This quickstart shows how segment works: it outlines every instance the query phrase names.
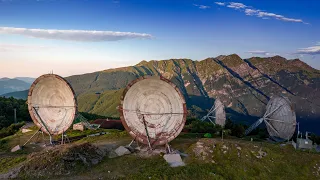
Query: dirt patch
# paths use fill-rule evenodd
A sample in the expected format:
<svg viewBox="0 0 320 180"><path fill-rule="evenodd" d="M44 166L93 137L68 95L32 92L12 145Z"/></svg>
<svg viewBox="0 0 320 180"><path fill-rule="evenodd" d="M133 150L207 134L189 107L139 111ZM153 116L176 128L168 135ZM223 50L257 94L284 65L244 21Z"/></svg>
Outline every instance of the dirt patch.
<svg viewBox="0 0 320 180"><path fill-rule="evenodd" d="M33 153L28 156L26 163L21 167L19 175L21 177L30 177L34 178L56 176L67 175L72 173L77 170L90 167L97 164L102 160L106 153L100 149L93 145L89 143L83 143L85 144L67 145L48 148L42 151L37 153Z"/></svg>

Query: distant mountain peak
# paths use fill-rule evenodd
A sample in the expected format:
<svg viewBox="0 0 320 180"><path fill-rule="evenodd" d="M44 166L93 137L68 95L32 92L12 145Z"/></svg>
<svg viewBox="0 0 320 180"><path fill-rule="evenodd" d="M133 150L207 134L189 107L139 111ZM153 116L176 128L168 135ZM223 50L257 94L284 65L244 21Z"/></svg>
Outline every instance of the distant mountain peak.
<svg viewBox="0 0 320 180"><path fill-rule="evenodd" d="M138 66L142 66L148 63L148 61L144 60L143 60L137 64L135 65Z"/></svg>
<svg viewBox="0 0 320 180"><path fill-rule="evenodd" d="M0 81L6 81L11 79L7 77L6 77L4 77L0 79Z"/></svg>
<svg viewBox="0 0 320 180"><path fill-rule="evenodd" d="M315 70L315 69L311 67L311 66L304 62L299 59L292 59L294 60L290 60L289 63L290 63L294 66L298 67L302 67L306 69L307 70Z"/></svg>
<svg viewBox="0 0 320 180"><path fill-rule="evenodd" d="M221 55L216 57L216 59L223 61L238 60L242 60L240 56L236 54L231 54L229 55Z"/></svg>

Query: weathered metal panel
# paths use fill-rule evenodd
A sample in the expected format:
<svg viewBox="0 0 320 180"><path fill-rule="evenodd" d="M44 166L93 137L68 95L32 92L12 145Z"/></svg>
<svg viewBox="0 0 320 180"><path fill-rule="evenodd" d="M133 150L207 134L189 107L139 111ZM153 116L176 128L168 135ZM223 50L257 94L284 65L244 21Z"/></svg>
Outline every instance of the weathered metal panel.
<svg viewBox="0 0 320 180"><path fill-rule="evenodd" d="M65 79L60 76L53 74L45 74L36 79L31 86L29 90L28 97L28 107L29 113L33 121L43 132L48 133L48 131L42 125L41 119L45 123L51 135L55 135L60 134L66 131L71 125L76 115L77 111L77 102L74 91L69 83ZM41 120L40 119L33 108L36 108Z"/></svg>
<svg viewBox="0 0 320 180"><path fill-rule="evenodd" d="M272 139L274 139L278 141L285 140L289 140L293 135L295 131L296 127L296 116L294 111L289 100L289 99L286 98L281 96L275 96L270 99L270 100L267 105L267 110L265 114L269 116L264 117L269 135L271 136L269 137L276 137Z"/></svg>
<svg viewBox="0 0 320 180"><path fill-rule="evenodd" d="M180 91L170 80L157 76L143 76L129 83L123 94L119 108L121 121L122 121L123 125L132 137L144 144L148 144L148 138L143 119L145 119L147 129L151 145L161 145L169 142L179 135L185 125L187 111L184 97Z"/></svg>
<svg viewBox="0 0 320 180"><path fill-rule="evenodd" d="M215 101L214 105L215 109L215 123L223 127L224 127L224 126L226 122L226 117L225 108L223 104L220 100L220 99L217 98Z"/></svg>

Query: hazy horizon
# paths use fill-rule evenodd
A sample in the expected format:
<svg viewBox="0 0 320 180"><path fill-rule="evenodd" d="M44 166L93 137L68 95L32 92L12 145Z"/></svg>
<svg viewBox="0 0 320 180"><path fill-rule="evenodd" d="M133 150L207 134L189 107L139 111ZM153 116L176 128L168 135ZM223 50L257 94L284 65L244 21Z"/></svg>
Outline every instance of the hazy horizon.
<svg viewBox="0 0 320 180"><path fill-rule="evenodd" d="M149 60L141 60L136 62L138 63L133 64L125 65L127 66L122 66L107 68L104 69L104 68L96 70L86 72L80 73L82 72L75 74L68 74L68 73L64 75L53 70L53 73L65 77L76 75L78 75L90 73L106 70L111 69L125 67L129 66L133 66L141 62L142 61L147 61L147 62L155 60L156 61L166 60L173 59L182 59L180 58L170 58L166 59L158 59L160 60L155 59ZM0 76L0 78L10 78L10 79L22 77L36 78L44 74L51 73L52 70L51 70L48 72L43 73L33 76L23 76L25 75L14 76L8 77L10 76ZM207 59L206 58L202 59L196 60L189 58L182 58L185 59L190 59L194 61L203 61L201 60ZM252 57L244 58L240 57L243 59L248 59ZM314 68L318 70L320 70L319 68L317 68L313 67ZM254 57L260 57L258 56L251 56ZM272 56L266 56L269 57L274 57ZM287 59L290 60L294 60L292 59ZM309 65L312 67L312 66L311 65L307 63ZM206 57L209 58L211 57ZM217 57L216 55L215 57Z"/></svg>

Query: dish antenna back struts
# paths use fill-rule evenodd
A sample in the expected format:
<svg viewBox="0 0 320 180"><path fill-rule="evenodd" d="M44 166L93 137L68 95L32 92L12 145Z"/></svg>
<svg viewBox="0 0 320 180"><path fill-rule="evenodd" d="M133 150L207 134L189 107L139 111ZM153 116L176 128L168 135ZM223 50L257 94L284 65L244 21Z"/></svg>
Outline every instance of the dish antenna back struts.
<svg viewBox="0 0 320 180"><path fill-rule="evenodd" d="M223 104L218 97L215 101L215 102L211 109L209 110L208 114L201 119L203 121L208 120L214 124L217 124L223 127L225 127L224 126L226 122L226 117L225 108Z"/></svg>
<svg viewBox="0 0 320 180"><path fill-rule="evenodd" d="M144 76L132 81L125 89L121 98L121 103L119 106L120 116L122 123L125 128L133 138L133 140L130 144L134 141L140 142L149 146L151 150L153 146L162 145L166 145L170 151L168 144L171 141L179 135L185 125L187 112L185 99L177 86L167 79L157 76Z"/></svg>
<svg viewBox="0 0 320 180"><path fill-rule="evenodd" d="M63 142L63 135L66 130L70 127L74 120L77 112L77 103L74 92L71 86L65 79L60 76L53 74L45 74L36 79L31 86L28 95L28 110L31 117L36 126L38 126L40 131L44 132L50 136L50 142L52 145L52 135L57 135L62 134L62 144ZM24 144L25 145L31 138Z"/></svg>
<svg viewBox="0 0 320 180"><path fill-rule="evenodd" d="M287 98L280 96L275 96L270 99L270 100L267 105L266 112L263 117L250 126L245 132L245 135L248 135L251 131L257 127L263 122L265 122L267 129L267 130L269 134L272 139L279 142L289 140L293 135L295 131L296 125L296 116L294 111L288 98Z"/></svg>

